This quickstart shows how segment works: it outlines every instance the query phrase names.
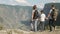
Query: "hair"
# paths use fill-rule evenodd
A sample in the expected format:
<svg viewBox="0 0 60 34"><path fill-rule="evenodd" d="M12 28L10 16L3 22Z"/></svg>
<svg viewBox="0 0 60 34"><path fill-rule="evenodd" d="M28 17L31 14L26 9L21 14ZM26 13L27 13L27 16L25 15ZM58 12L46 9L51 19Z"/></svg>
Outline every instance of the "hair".
<svg viewBox="0 0 60 34"><path fill-rule="evenodd" d="M54 7L56 5L51 5L51 7Z"/></svg>
<svg viewBox="0 0 60 34"><path fill-rule="evenodd" d="M35 4L33 7L33 11L34 10L37 8Z"/></svg>
<svg viewBox="0 0 60 34"><path fill-rule="evenodd" d="M51 7L55 7L55 5L51 5Z"/></svg>
<svg viewBox="0 0 60 34"><path fill-rule="evenodd" d="M42 11L41 9L41 13L44 13L43 9Z"/></svg>

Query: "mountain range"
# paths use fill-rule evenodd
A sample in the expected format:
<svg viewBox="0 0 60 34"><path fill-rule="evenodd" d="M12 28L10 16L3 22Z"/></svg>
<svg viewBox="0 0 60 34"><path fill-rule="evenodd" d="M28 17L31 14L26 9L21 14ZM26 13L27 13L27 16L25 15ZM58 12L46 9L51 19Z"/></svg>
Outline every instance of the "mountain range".
<svg viewBox="0 0 60 34"><path fill-rule="evenodd" d="M16 6L8 5L0 4L0 23L3 27L5 29L12 29L10 28L15 29L30 29L30 23L32 11L32 6L24 6L14 5Z"/></svg>
<svg viewBox="0 0 60 34"><path fill-rule="evenodd" d="M31 20L32 10L32 6L24 6L16 5L12 5L0 4L0 30L1 28L6 29L16 29L29 30L31 29L30 22L31 24ZM47 15L50 9L50 6L53 4L59 9L58 14L59 12L56 25L59 26L60 26L60 22L59 24L60 20L59 22L60 18L60 6L59 8L60 4L60 3L48 3L44 5L46 6L43 8L43 9L46 15ZM41 10L41 8L38 8L38 10Z"/></svg>

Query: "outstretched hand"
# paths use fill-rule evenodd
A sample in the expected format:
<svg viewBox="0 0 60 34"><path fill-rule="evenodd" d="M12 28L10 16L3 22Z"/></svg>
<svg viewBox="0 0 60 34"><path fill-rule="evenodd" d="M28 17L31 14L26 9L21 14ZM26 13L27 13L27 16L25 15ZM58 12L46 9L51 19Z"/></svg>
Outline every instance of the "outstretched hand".
<svg viewBox="0 0 60 34"><path fill-rule="evenodd" d="M47 16L46 19L47 20L48 20Z"/></svg>

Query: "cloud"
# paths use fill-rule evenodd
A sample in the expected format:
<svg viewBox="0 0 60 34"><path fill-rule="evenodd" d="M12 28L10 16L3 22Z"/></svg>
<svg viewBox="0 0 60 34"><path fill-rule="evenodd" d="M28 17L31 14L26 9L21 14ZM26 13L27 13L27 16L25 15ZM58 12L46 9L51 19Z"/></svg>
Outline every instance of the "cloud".
<svg viewBox="0 0 60 34"><path fill-rule="evenodd" d="M53 3L59 2L56 0L52 0Z"/></svg>
<svg viewBox="0 0 60 34"><path fill-rule="evenodd" d="M27 3L27 1L25 0L16 0L17 2L22 3Z"/></svg>
<svg viewBox="0 0 60 34"><path fill-rule="evenodd" d="M46 3L60 3L60 0L46 0Z"/></svg>
<svg viewBox="0 0 60 34"><path fill-rule="evenodd" d="M37 7L43 9L44 8L44 4L42 3L41 3L37 5Z"/></svg>
<svg viewBox="0 0 60 34"><path fill-rule="evenodd" d="M26 0L14 0L17 2L21 4L24 4L25 6L25 4L29 6L32 5Z"/></svg>

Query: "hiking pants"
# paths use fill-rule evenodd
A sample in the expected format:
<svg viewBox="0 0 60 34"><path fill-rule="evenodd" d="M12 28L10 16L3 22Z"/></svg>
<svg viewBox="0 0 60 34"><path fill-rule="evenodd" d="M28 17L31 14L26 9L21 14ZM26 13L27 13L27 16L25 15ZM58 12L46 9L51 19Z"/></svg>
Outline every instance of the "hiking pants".
<svg viewBox="0 0 60 34"><path fill-rule="evenodd" d="M55 23L57 22L52 19L49 19L49 25L50 31L52 31L52 27L56 28L55 27Z"/></svg>

